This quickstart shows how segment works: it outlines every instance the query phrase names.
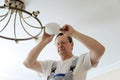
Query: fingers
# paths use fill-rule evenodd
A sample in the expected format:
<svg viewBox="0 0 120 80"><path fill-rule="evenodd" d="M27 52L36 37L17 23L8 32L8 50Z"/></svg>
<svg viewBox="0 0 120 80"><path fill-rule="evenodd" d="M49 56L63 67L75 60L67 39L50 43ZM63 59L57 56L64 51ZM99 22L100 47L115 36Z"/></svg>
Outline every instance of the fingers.
<svg viewBox="0 0 120 80"><path fill-rule="evenodd" d="M60 31L68 31L69 30L69 26L68 25L64 25L61 29L60 27Z"/></svg>
<svg viewBox="0 0 120 80"><path fill-rule="evenodd" d="M44 30L43 36L45 36L47 38L52 36L53 38L54 36L54 34L49 34L45 31Z"/></svg>
<svg viewBox="0 0 120 80"><path fill-rule="evenodd" d="M49 35L49 36L54 34L48 34L44 29L44 35Z"/></svg>

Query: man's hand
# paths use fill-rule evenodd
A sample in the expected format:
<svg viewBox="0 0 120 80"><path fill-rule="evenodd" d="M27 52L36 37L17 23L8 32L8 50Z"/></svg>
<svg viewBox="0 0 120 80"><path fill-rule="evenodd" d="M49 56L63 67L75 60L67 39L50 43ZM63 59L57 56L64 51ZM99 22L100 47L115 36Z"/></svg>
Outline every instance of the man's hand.
<svg viewBox="0 0 120 80"><path fill-rule="evenodd" d="M64 34L68 36L72 36L75 30L73 29L71 25L65 24L61 29L60 27L60 31Z"/></svg>
<svg viewBox="0 0 120 80"><path fill-rule="evenodd" d="M51 35L49 34L44 31L42 38L42 41L45 41L46 44L52 41L52 40L54 36L54 34Z"/></svg>

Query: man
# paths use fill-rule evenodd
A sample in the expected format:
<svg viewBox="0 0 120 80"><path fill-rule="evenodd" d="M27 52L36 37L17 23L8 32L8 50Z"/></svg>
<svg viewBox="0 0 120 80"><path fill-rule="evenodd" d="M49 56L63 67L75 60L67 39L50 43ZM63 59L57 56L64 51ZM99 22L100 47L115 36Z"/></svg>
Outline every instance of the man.
<svg viewBox="0 0 120 80"><path fill-rule="evenodd" d="M87 71L94 66L96 66L98 63L105 50L104 46L99 43L99 42L94 39L79 32L74 29L73 29L71 25L65 24L60 30L61 33L57 36L55 40L58 52L61 58L61 61L37 61L37 58L42 50L47 44L51 42L54 36L54 35L47 34L45 31L43 34L42 39L30 52L24 62L24 64L25 66L38 72L41 73L47 77L47 80L84 80L86 79ZM73 42L71 37L75 38L76 39L83 44L89 49L89 52L85 53L86 54L82 54L79 56L74 56L72 52L74 43Z"/></svg>

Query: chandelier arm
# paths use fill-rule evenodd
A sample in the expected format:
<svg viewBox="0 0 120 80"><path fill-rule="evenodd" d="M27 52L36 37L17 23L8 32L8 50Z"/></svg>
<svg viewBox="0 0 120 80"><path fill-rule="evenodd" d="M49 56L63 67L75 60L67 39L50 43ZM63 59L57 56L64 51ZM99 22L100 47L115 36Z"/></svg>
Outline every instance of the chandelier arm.
<svg viewBox="0 0 120 80"><path fill-rule="evenodd" d="M0 31L1 32L5 29L10 21L12 14L10 14L10 16L6 24Z"/></svg>
<svg viewBox="0 0 120 80"><path fill-rule="evenodd" d="M16 21L17 13L17 9L15 12L14 23L14 33L15 41L17 37L16 36Z"/></svg>
<svg viewBox="0 0 120 80"><path fill-rule="evenodd" d="M28 17L23 17L23 19L31 18L31 16L26 16Z"/></svg>
<svg viewBox="0 0 120 80"><path fill-rule="evenodd" d="M7 15L8 13L9 12L5 13L4 15L0 15L0 17L3 17Z"/></svg>
<svg viewBox="0 0 120 80"><path fill-rule="evenodd" d="M37 39L40 34L41 34L42 30L36 35L34 36L32 35L25 29L21 19L21 18L20 16L20 21L23 29L28 35L32 37L31 40L32 38ZM43 28L44 30L44 27ZM29 39L29 38L28 37L28 39Z"/></svg>
<svg viewBox="0 0 120 80"><path fill-rule="evenodd" d="M41 29L39 26L39 28L41 31L35 36L32 35L28 32L27 31L24 27L20 16L20 21L23 28L25 32L33 38L37 39L37 37L41 34L42 30L44 30L45 27L41 27ZM22 18L23 20L23 17ZM30 25L29 24L29 26L30 26Z"/></svg>
<svg viewBox="0 0 120 80"><path fill-rule="evenodd" d="M23 19L23 15L22 17L23 21L28 25L33 28L36 28L41 29L43 27L37 27L30 24L26 22L24 18Z"/></svg>
<svg viewBox="0 0 120 80"><path fill-rule="evenodd" d="M43 28L44 28L41 22L37 17L33 17L32 15L33 14L25 10L18 8L13 7L9 7L9 9L12 9L20 11L25 13L31 16L36 19L39 23L42 29ZM39 26L38 28L40 28ZM23 17L23 16L22 15L22 17Z"/></svg>
<svg viewBox="0 0 120 80"><path fill-rule="evenodd" d="M27 40L35 38L36 39L41 33L43 28L43 31L45 27L43 26L42 25L42 24L38 18L36 17L34 17L39 23L41 27L37 27L42 30L37 34L38 35L33 36L27 32L23 25L21 18L25 21L23 22L26 22L23 18L23 15L21 15L22 17L20 17L20 21L22 26L26 33L28 33L28 35L32 36L30 38L18 39L16 39L21 41L22 40ZM25 10L20 9L18 8L10 7L10 9L15 9L23 12L30 15L31 16L33 15L29 12Z"/></svg>
<svg viewBox="0 0 120 80"><path fill-rule="evenodd" d="M29 15L31 16L29 16L24 18L24 19L32 17L36 20L37 20L38 23L39 21L40 27L39 26L40 32L34 36L25 38L15 38L17 39L10 37L8 37L0 35L0 37L5 39L17 41L22 41L29 40L35 38L35 39L41 34L42 30L44 30L45 27L43 26L42 25L41 21L36 17L32 15L33 14L21 8L17 8L15 7L9 6L9 10L16 10L21 11L23 14L23 12ZM10 14L8 19L7 22L2 29L3 30L0 30L1 33L6 27L10 21L12 16L12 11L11 13L10 11L11 14ZM8 8L8 6L0 6L0 8ZM8 15L7 12L6 15ZM15 11L13 11L13 12L14 12ZM4 15L3 14L3 16L4 16ZM4 19L3 18L3 20L4 20ZM22 19L21 18L21 20L22 20ZM26 20L25 19L25 21L26 21ZM22 22L22 24L23 24L23 23Z"/></svg>
<svg viewBox="0 0 120 80"><path fill-rule="evenodd" d="M22 22L21 17L20 18L20 22L24 31L30 36L32 37L34 36L30 34L25 28Z"/></svg>
<svg viewBox="0 0 120 80"><path fill-rule="evenodd" d="M38 37L36 36L28 38L20 39L16 39L3 36L0 35L0 37L5 39L12 40L21 41L28 40Z"/></svg>
<svg viewBox="0 0 120 80"><path fill-rule="evenodd" d="M0 22L4 20L7 16L9 12L8 12L5 14L0 16L0 17L4 17L0 20Z"/></svg>

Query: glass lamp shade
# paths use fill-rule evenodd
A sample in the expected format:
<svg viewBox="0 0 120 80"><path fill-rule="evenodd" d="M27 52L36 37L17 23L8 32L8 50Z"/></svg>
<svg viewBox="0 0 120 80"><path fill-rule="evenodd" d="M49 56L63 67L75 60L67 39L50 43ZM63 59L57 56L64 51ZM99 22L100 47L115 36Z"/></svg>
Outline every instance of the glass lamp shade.
<svg viewBox="0 0 120 80"><path fill-rule="evenodd" d="M49 23L45 25L45 31L49 34L53 34L57 35L59 33L60 29L60 25L56 23Z"/></svg>

